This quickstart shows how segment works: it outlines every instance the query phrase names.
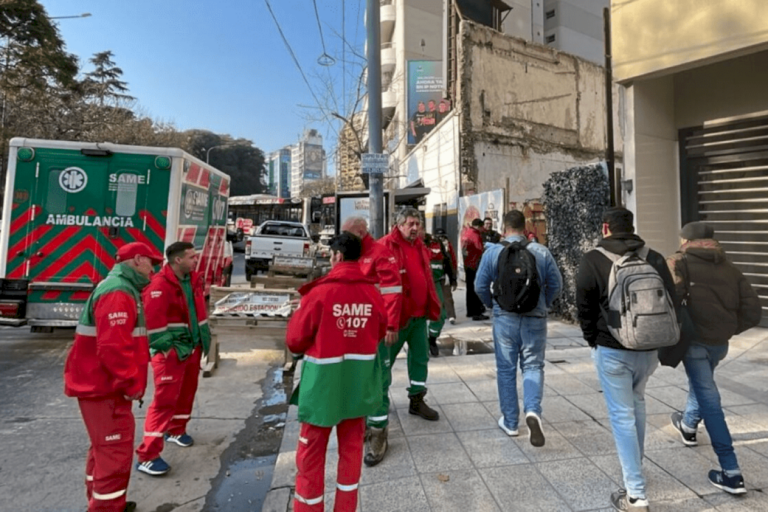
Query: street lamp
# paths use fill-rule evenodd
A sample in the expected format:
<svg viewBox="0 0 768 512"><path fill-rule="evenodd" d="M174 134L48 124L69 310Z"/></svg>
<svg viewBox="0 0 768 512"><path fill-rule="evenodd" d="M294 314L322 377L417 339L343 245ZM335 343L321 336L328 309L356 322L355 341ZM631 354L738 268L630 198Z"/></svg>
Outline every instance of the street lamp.
<svg viewBox="0 0 768 512"><path fill-rule="evenodd" d="M234 146L234 144L222 144L220 145L216 145L211 147L206 150L206 164L209 164L209 159L210 151L217 148Z"/></svg>
<svg viewBox="0 0 768 512"><path fill-rule="evenodd" d="M65 19L82 18L86 18L92 16L92 14L88 12L77 15L57 16L53 17L49 17L49 19L53 20L54 19Z"/></svg>

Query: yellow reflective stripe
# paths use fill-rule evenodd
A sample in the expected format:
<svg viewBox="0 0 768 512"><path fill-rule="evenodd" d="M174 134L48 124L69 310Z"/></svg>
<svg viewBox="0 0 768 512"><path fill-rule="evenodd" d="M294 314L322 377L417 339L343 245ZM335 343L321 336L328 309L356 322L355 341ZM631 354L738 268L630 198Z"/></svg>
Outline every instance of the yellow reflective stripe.
<svg viewBox="0 0 768 512"><path fill-rule="evenodd" d="M163 327L150 330L147 331L147 334L151 335L156 334L167 331L167 326Z"/></svg>
<svg viewBox="0 0 768 512"><path fill-rule="evenodd" d="M169 328L183 328L187 327L187 324L185 323L170 323L166 326Z"/></svg>
<svg viewBox="0 0 768 512"><path fill-rule="evenodd" d="M86 475L86 481L92 482L93 480L94 482L94 477L91 475Z"/></svg>
<svg viewBox="0 0 768 512"><path fill-rule="evenodd" d="M337 483L337 486L338 490L343 491L349 492L354 491L358 489L359 483L352 484L348 485Z"/></svg>
<svg viewBox="0 0 768 512"><path fill-rule="evenodd" d="M172 416L172 419L188 419L192 416L188 414L184 415L176 415Z"/></svg>
<svg viewBox="0 0 768 512"><path fill-rule="evenodd" d="M393 286L391 287L384 287L380 289L381 294L393 294L402 293L402 286Z"/></svg>
<svg viewBox="0 0 768 512"><path fill-rule="evenodd" d="M95 492L91 493L94 499L103 500L110 500L118 498L124 495L127 490L123 489L124 490L117 491L112 493L102 494Z"/></svg>
<svg viewBox="0 0 768 512"><path fill-rule="evenodd" d="M385 415L381 416L370 416L367 418L371 421L377 422L384 421L388 419L388 415Z"/></svg>
<svg viewBox="0 0 768 512"><path fill-rule="evenodd" d="M419 386L426 386L426 382L420 382L411 380L410 382L412 385Z"/></svg>
<svg viewBox="0 0 768 512"><path fill-rule="evenodd" d="M147 334L147 330L143 327L137 327L132 331L132 335L133 337L146 336Z"/></svg>
<svg viewBox="0 0 768 512"><path fill-rule="evenodd" d="M205 319L198 322L199 327L200 326L204 325L208 323L208 319Z"/></svg>
<svg viewBox="0 0 768 512"><path fill-rule="evenodd" d="M164 433L160 432L147 432L145 431L143 435L145 436L143 437L163 437Z"/></svg>
<svg viewBox="0 0 768 512"><path fill-rule="evenodd" d="M307 438L300 436L298 441L306 445L307 443L308 445L309 441Z"/></svg>
<svg viewBox="0 0 768 512"><path fill-rule="evenodd" d="M309 505L315 505L323 502L324 497L322 495L316 498L308 499L303 497L297 493L295 495L296 500L302 503Z"/></svg>

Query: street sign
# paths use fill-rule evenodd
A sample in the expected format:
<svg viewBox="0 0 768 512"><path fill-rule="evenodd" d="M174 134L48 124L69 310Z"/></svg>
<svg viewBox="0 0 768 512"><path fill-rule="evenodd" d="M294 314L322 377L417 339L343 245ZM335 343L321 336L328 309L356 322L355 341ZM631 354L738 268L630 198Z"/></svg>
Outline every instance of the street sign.
<svg viewBox="0 0 768 512"><path fill-rule="evenodd" d="M361 172L364 174L384 174L388 170L389 164L389 155L382 153L363 153L361 156Z"/></svg>

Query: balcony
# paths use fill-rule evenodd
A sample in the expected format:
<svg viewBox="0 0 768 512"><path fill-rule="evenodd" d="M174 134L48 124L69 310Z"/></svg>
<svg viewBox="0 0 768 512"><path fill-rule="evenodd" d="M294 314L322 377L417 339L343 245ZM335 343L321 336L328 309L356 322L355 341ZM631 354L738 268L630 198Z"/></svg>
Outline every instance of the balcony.
<svg viewBox="0 0 768 512"><path fill-rule="evenodd" d="M380 15L380 22L381 42L384 43L392 40L395 25L396 15L396 9L394 4L394 0L381 0Z"/></svg>
<svg viewBox="0 0 768 512"><path fill-rule="evenodd" d="M396 60L395 45L391 41L386 43L382 43L381 48L381 65L382 73L387 74L385 73L393 74L396 64Z"/></svg>
<svg viewBox="0 0 768 512"><path fill-rule="evenodd" d="M397 95L395 91L390 87L389 89L382 91L382 112L383 124L386 126L394 115L396 109L397 103Z"/></svg>

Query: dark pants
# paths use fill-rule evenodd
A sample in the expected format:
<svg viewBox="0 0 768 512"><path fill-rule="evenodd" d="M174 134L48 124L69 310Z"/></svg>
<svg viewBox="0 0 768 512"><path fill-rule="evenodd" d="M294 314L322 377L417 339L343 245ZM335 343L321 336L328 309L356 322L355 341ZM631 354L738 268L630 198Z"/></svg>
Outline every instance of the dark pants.
<svg viewBox="0 0 768 512"><path fill-rule="evenodd" d="M443 299L443 304L448 318L455 318L456 316L455 308L452 293L452 288L450 283L442 283Z"/></svg>
<svg viewBox="0 0 768 512"><path fill-rule="evenodd" d="M465 266L466 280L466 298L467 316L470 317L481 315L485 312L485 308L477 294L475 292L475 281L477 270Z"/></svg>

